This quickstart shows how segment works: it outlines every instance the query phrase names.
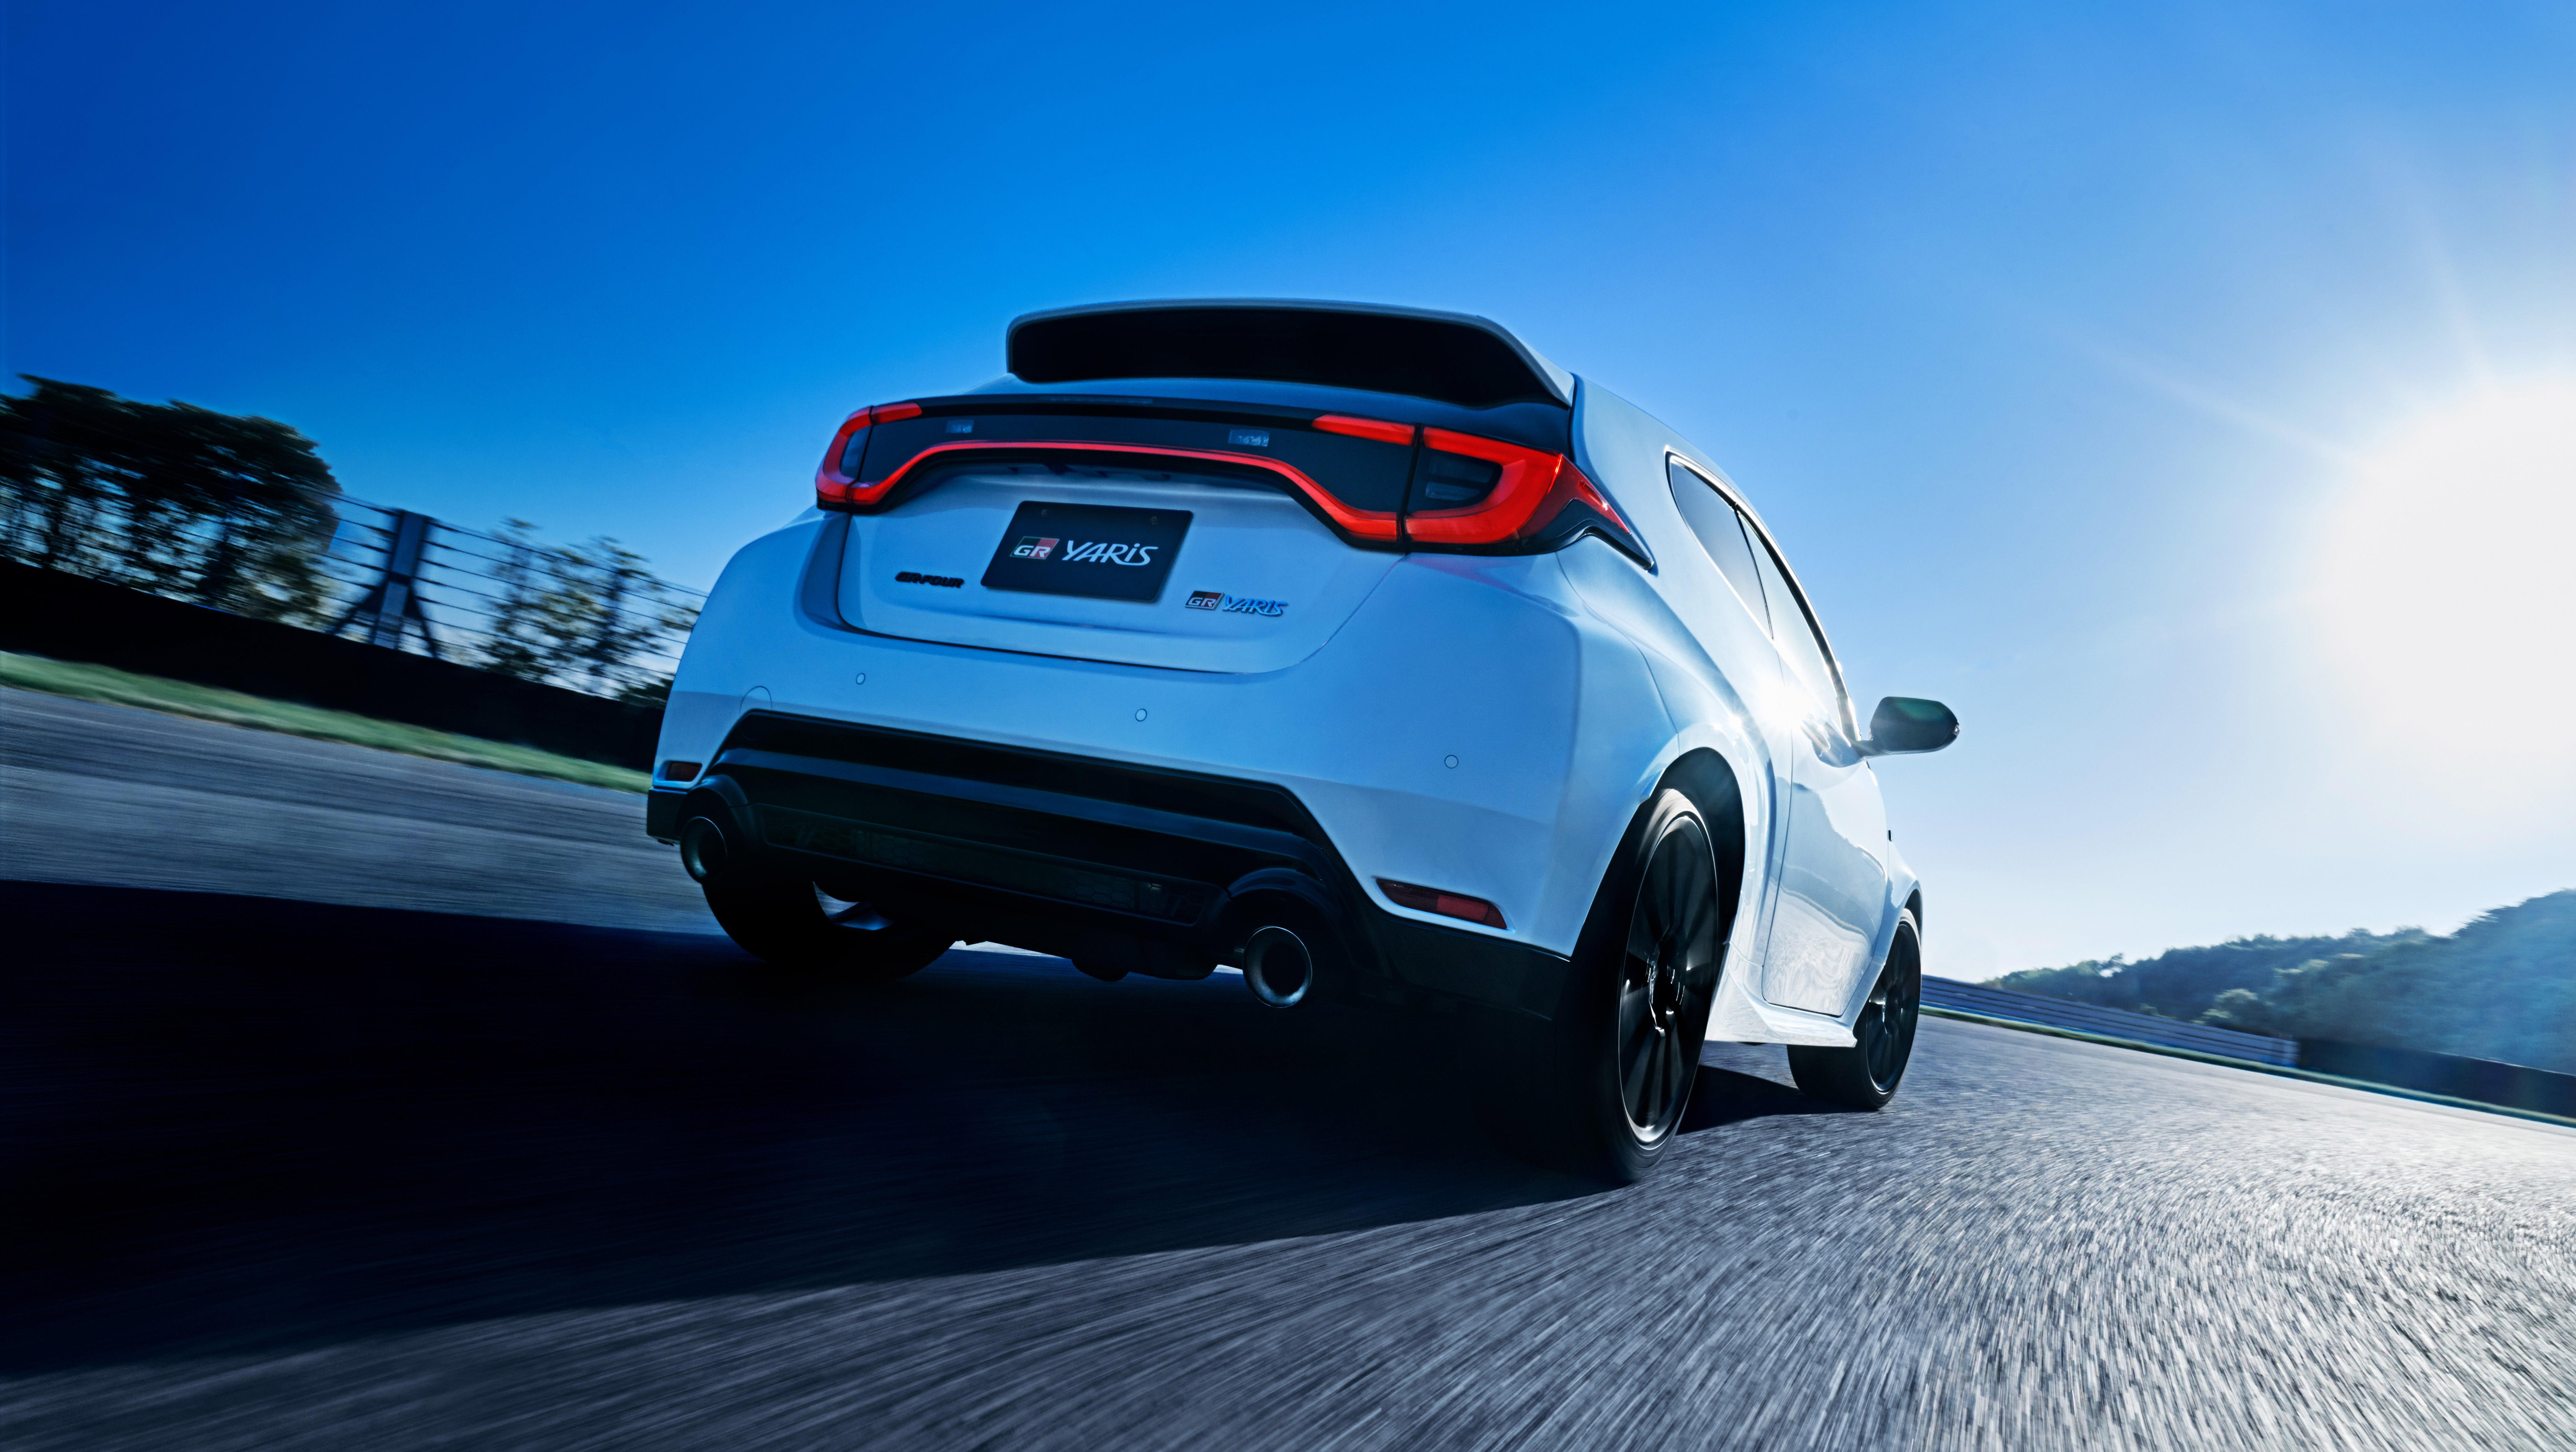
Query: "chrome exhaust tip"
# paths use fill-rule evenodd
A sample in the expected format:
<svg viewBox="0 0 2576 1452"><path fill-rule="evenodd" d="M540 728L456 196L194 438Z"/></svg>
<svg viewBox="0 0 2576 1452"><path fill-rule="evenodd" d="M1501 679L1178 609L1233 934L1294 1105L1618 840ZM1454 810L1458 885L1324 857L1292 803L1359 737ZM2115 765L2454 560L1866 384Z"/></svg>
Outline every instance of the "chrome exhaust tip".
<svg viewBox="0 0 2576 1452"><path fill-rule="evenodd" d="M1245 948L1243 974L1247 986L1258 1001L1272 1008L1294 1008L1306 998L1315 980L1314 959L1305 942L1286 927L1271 925L1255 930Z"/></svg>

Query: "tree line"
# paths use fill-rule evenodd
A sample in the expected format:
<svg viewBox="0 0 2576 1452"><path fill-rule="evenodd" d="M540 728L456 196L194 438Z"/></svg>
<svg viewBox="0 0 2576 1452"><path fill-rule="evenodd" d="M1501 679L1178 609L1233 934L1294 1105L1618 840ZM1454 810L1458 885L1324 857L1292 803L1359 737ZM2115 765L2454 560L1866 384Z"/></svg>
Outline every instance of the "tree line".
<svg viewBox="0 0 2576 1452"><path fill-rule="evenodd" d="M179 403L145 404L90 386L25 375L29 393L0 396L0 556L251 616L321 630L344 623L353 599L327 567L333 542L352 506L313 442L287 424ZM629 699L659 700L668 690L660 659L694 622L695 601L651 574L643 558L606 536L579 547L541 545L526 521L511 520L492 536L439 528L439 565L464 579L450 603L475 612L471 630L450 632L441 653L483 669Z"/></svg>
<svg viewBox="0 0 2576 1452"><path fill-rule="evenodd" d="M697 606L650 573L643 558L604 535L578 547L538 545L529 522L511 518L496 536L481 537L506 552L487 566L485 575L502 590L485 634L475 645L476 663L489 670L530 680L559 682L602 695L656 704L667 698L669 677L646 663L661 643L683 641L696 618Z"/></svg>
<svg viewBox="0 0 2576 1452"><path fill-rule="evenodd" d="M338 524L339 485L309 439L277 420L225 414L183 403L147 404L124 399L104 389L29 376L30 394L0 398L0 491L5 491L7 520L0 534L11 557L40 566L99 578L255 617L316 626L327 623L328 581L318 566Z"/></svg>
<svg viewBox="0 0 2576 1452"><path fill-rule="evenodd" d="M2456 1054L2576 1074L2576 890L2565 890L2489 911L2448 936L2416 930L2301 938L2252 937L2211 946L2180 948L2137 962L2116 958L2006 974L1993 986L2283 1037L2321 1039Z"/></svg>

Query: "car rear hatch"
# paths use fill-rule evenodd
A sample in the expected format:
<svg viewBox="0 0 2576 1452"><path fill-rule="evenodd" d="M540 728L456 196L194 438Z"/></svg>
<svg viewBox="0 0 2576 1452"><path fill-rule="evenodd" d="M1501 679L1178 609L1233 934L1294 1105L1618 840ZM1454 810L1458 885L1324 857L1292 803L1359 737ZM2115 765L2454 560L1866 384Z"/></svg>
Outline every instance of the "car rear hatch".
<svg viewBox="0 0 2576 1452"><path fill-rule="evenodd" d="M1569 459L1570 393L1526 354L1499 353L1491 334L1458 340L1493 325L1432 315L1264 304L1187 304L1042 315L1013 325L1014 384L862 410L844 424L816 477L818 505L852 513L837 602L847 622L872 633L965 646L1197 671L1254 672L1284 669L1319 650L1407 550L1528 553L1596 532L1643 558L1632 531ZM1114 374L1116 385L1083 392L1044 392L1028 387Z"/></svg>

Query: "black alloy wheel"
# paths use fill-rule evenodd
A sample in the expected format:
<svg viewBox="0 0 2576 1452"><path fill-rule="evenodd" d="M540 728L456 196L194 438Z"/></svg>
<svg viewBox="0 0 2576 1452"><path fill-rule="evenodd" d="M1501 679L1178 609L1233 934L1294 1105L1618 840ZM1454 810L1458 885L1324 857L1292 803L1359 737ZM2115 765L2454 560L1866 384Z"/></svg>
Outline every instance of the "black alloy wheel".
<svg viewBox="0 0 2576 1452"><path fill-rule="evenodd" d="M1853 1028L1855 1043L1851 1048L1790 1047L1791 1072L1801 1091L1812 1097L1860 1110L1877 1110L1892 1099L1909 1063L1920 1013L1921 981L1919 935L1911 910L1902 913L1888 955Z"/></svg>
<svg viewBox="0 0 2576 1452"><path fill-rule="evenodd" d="M1587 1177L1629 1184L1649 1173L1675 1139L1697 1077L1699 1056L1722 965L1729 918L1719 895L1709 828L1689 796L1665 788L1640 810L1607 873L1573 957L1565 995L1548 1022L1505 1029L1499 1041L1508 1077L1489 1107L1490 1120L1499 1138L1532 1160Z"/></svg>
<svg viewBox="0 0 2576 1452"><path fill-rule="evenodd" d="M1621 968L1615 1020L1617 1083L1629 1135L1641 1146L1660 1147L1678 1125L1692 1089L1717 978L1719 909L1714 888L1712 859L1705 830L1695 815L1675 816L1664 828L1648 856L1631 913Z"/></svg>

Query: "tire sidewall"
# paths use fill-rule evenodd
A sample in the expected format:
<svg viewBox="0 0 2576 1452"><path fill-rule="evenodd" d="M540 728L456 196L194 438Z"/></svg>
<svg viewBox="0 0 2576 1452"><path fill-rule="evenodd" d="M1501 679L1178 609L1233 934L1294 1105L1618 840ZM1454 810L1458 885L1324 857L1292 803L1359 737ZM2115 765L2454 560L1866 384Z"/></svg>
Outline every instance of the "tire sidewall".
<svg viewBox="0 0 2576 1452"><path fill-rule="evenodd" d="M1920 932L1912 909L1901 909L1887 955L1869 986L1872 995L1902 954L1906 957L1905 979L1895 987L1912 998L1915 1004L1896 1071L1887 1083L1881 1086L1867 1068L1865 1047L1857 1041L1849 1048L1790 1047L1789 1056L1792 1073L1804 1093L1851 1110L1876 1111L1892 1101L1910 1067L1912 1047L1919 1028L1921 968Z"/></svg>
<svg viewBox="0 0 2576 1452"><path fill-rule="evenodd" d="M1882 964L1881 977L1896 964L1901 951L1904 957L1903 977L1895 987L1912 1005L1905 1028L1901 1054L1892 1077L1884 1086L1872 1085L1878 1090L1882 1104L1893 1098L1910 1066L1913 1044L1919 1031L1922 961L1919 927L1912 909L1900 909L1896 928L1891 937L1888 961Z"/></svg>
<svg viewBox="0 0 2576 1452"><path fill-rule="evenodd" d="M1706 816L1684 792L1665 786L1640 809L1612 862L1577 944L1567 990L1555 1024L1555 1063L1550 1078L1563 1087L1570 1122L1564 1126L1576 1167L1624 1184L1642 1178L1669 1150L1687 1110L1687 1092L1671 1128L1650 1141L1640 1136L1629 1119L1618 1076L1617 1005L1624 974L1627 936L1647 868L1659 844L1686 823L1695 825L1703 843L1713 848L1714 840ZM1725 937L1732 923L1721 918L1718 972L1723 974ZM1718 896L1714 857L1707 864L1708 891ZM1690 1029L1694 1044L1704 1040L1705 1017Z"/></svg>

